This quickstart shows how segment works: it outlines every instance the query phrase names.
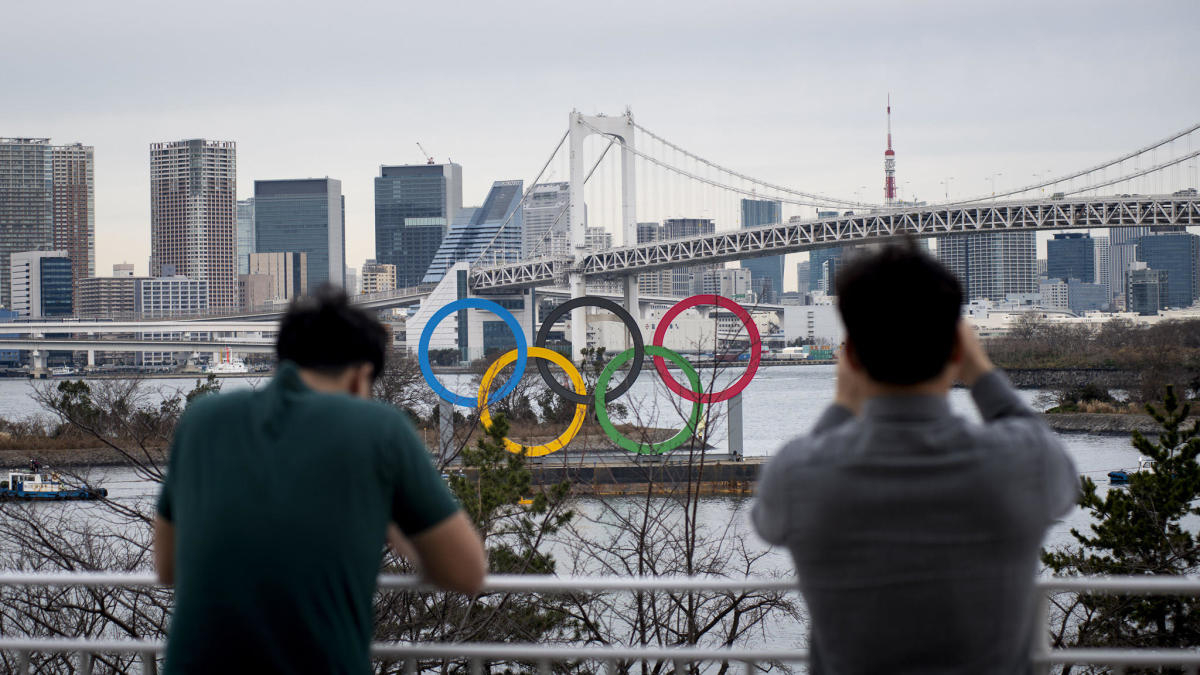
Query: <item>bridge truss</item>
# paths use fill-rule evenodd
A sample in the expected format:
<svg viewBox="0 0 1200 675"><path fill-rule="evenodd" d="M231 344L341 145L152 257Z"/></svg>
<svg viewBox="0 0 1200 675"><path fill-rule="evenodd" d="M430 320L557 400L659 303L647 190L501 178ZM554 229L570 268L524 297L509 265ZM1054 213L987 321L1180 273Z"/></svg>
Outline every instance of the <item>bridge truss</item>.
<svg viewBox="0 0 1200 675"><path fill-rule="evenodd" d="M903 236L924 237L1006 231L1063 230L1139 226L1200 225L1200 198L1193 196L1134 196L1101 198L1075 198L982 204L938 205L778 224L617 248L591 253L576 264L571 258L547 259L472 269L470 283L475 293L505 292L525 287L549 284L574 271L588 277L623 276L676 266L721 262L804 251L835 245L879 242Z"/></svg>

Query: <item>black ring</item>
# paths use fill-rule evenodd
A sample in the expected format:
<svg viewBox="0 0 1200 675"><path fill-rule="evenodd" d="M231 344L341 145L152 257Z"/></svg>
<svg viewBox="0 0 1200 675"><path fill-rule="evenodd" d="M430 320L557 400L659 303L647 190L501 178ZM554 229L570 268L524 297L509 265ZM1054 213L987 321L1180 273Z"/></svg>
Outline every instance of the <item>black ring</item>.
<svg viewBox="0 0 1200 675"><path fill-rule="evenodd" d="M632 358L629 372L619 385L606 394L606 401L612 401L626 393L634 383L642 368L645 352L643 336L640 328L625 308L613 301L599 296L584 296L571 299L559 305L543 320L534 342L535 346L544 348L554 324L563 316L577 307L588 306L598 307L607 310L618 317L624 323L632 337L634 353ZM544 381L555 393L572 402L585 405L591 403L594 395L580 395L564 386L555 380L545 359L534 360Z"/></svg>

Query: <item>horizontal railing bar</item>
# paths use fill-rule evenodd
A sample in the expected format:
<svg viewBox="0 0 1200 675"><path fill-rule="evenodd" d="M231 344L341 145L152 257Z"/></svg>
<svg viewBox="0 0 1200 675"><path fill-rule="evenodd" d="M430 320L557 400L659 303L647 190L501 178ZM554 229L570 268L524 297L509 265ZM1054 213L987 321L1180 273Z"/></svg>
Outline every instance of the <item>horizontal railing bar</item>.
<svg viewBox="0 0 1200 675"><path fill-rule="evenodd" d="M742 578L728 578L693 576L563 576L541 575L490 575L485 579L484 590L494 592L526 592L549 593L601 591L738 591L747 590L790 591L798 589L795 578L746 577ZM1200 576L1094 576L1090 577L1048 577L1037 579L1036 586L1044 592L1118 593L1136 595L1161 594L1200 594ZM154 575L149 573L87 572L7 572L0 572L0 586L87 586L151 587L160 585ZM381 575L378 580L379 587L385 589L434 591L438 589L414 575Z"/></svg>
<svg viewBox="0 0 1200 675"><path fill-rule="evenodd" d="M1150 576L1131 576L1049 577L1039 579L1037 585L1040 590L1047 592L1067 592L1116 593L1146 595L1159 593L1170 594L1200 594L1200 576L1172 576L1168 575Z"/></svg>
<svg viewBox="0 0 1200 675"><path fill-rule="evenodd" d="M427 658L461 660L480 659L525 662L543 660L555 662L586 660L600 660L727 661L734 662L757 661L804 662L809 656L805 650L689 647L640 647L599 645L551 647L531 644L495 643L374 643L370 650L374 657L407 658ZM1098 665L1200 665L1200 650L1178 649L1094 649L1057 649L1034 661L1041 664L1073 663ZM0 638L0 652L69 652L91 654L118 654L163 653L165 645L162 641L142 640L108 640Z"/></svg>
<svg viewBox="0 0 1200 675"><path fill-rule="evenodd" d="M1200 650L1188 649L1120 649L1096 648L1081 648L1077 649L1053 649L1048 656L1034 659L1035 664L1046 665L1070 663L1084 665L1142 665L1146 666L1189 665L1200 665Z"/></svg>

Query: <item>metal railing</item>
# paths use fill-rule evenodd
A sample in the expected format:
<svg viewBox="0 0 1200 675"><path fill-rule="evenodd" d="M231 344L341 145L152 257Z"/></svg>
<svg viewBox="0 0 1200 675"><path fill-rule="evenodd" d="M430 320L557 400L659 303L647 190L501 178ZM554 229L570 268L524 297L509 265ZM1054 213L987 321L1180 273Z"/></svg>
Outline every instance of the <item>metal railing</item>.
<svg viewBox="0 0 1200 675"><path fill-rule="evenodd" d="M539 673L552 673L552 664L583 661L603 664L606 673L617 673L618 664L645 662L671 663L676 673L687 672L690 665L708 663L741 664L749 675L765 663L807 663L808 654L804 650L752 647L581 645L558 645L499 643L411 643L377 642L370 647L373 658L403 660L405 673L415 673L420 659L465 664L472 675L483 672L486 663L534 663ZM1050 594L1063 592L1096 594L1200 596L1200 577L1127 577L1050 577L1037 580L1038 597L1035 635L1042 636L1030 658L1045 673L1054 664L1116 666L1119 673L1129 666L1182 666L1187 673L1200 674L1200 646L1194 649L1052 648L1049 641L1048 608ZM797 591L795 579L762 578L658 577L496 575L488 577L483 590L494 593L512 592L554 594L577 592L663 591L682 592ZM16 654L16 674L28 674L33 653L74 654L79 672L90 675L96 654L138 655L144 673L156 673L165 642L158 640L17 637L0 635L0 652ZM92 572L72 573L0 572L0 586L91 587L146 588L160 586L153 574ZM378 580L380 590L437 591L415 576L383 575Z"/></svg>

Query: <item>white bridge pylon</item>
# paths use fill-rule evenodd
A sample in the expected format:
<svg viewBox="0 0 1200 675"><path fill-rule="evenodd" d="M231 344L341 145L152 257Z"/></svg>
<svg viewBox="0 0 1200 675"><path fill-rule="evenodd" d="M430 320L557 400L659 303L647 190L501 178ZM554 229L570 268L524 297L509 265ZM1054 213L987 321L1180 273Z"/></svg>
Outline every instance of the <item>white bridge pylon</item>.
<svg viewBox="0 0 1200 675"><path fill-rule="evenodd" d="M634 149L635 127L631 110L627 108L623 116L585 115L573 110L569 118L569 237L575 264L568 276L568 284L572 299L586 296L586 277L582 270L584 261L589 253L586 244L586 208L584 198L584 187L587 177L584 160L584 142L591 135L598 134L609 138L620 146L621 184L621 212L622 246L633 246L637 241L635 153ZM571 334L572 354L576 362L583 362L582 350L586 347L586 308L580 307L571 311ZM628 274L623 276L624 306L633 318L636 325L640 325L637 274Z"/></svg>

